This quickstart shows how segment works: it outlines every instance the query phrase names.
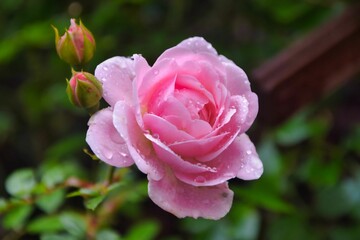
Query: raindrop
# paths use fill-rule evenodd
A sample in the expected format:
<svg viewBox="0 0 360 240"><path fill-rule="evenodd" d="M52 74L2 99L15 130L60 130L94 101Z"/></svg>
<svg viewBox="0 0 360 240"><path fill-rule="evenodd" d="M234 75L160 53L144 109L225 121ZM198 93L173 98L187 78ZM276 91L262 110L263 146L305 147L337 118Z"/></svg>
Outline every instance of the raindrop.
<svg viewBox="0 0 360 240"><path fill-rule="evenodd" d="M128 158L128 154L123 152L120 152L120 155L126 158L127 156Z"/></svg>
<svg viewBox="0 0 360 240"><path fill-rule="evenodd" d="M198 183L202 183L206 182L206 179L202 176L198 176L193 180Z"/></svg>
<svg viewBox="0 0 360 240"><path fill-rule="evenodd" d="M108 67L104 66L103 69L104 71L108 71Z"/></svg>
<svg viewBox="0 0 360 240"><path fill-rule="evenodd" d="M110 160L111 158L112 160L113 154L114 153L108 150L104 150L103 154L105 158Z"/></svg>
<svg viewBox="0 0 360 240"><path fill-rule="evenodd" d="M102 78L101 79L102 82L106 82L106 78L104 77Z"/></svg>
<svg viewBox="0 0 360 240"><path fill-rule="evenodd" d="M252 151L251 150L247 150L246 153L248 155L252 154Z"/></svg>

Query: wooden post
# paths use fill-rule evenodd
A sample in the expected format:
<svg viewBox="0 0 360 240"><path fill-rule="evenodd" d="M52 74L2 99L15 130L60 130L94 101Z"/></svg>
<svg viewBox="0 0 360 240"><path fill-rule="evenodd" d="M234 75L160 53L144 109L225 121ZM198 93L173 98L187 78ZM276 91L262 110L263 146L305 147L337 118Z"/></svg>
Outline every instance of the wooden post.
<svg viewBox="0 0 360 240"><path fill-rule="evenodd" d="M259 88L260 94L260 105L259 118L269 124L275 124L284 120L302 107L319 99L344 84L356 74L360 72L360 4L350 6L338 17L328 22L288 48L253 71L252 77Z"/></svg>

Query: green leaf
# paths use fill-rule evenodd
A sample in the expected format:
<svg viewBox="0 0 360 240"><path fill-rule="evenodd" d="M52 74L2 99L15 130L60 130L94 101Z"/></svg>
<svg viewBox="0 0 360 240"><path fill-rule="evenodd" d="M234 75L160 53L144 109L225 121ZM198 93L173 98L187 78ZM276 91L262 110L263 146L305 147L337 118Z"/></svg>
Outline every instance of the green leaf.
<svg viewBox="0 0 360 240"><path fill-rule="evenodd" d="M64 227L61 221L59 216L55 215L57 216L43 216L31 221L27 227L27 231L30 233L38 233L36 234L45 233L49 233L58 231L64 229Z"/></svg>
<svg viewBox="0 0 360 240"><path fill-rule="evenodd" d="M120 240L122 239L120 235L114 231L110 229L102 229L104 230L100 230L96 235L96 240L105 240L103 239L110 240Z"/></svg>
<svg viewBox="0 0 360 240"><path fill-rule="evenodd" d="M19 229L24 226L25 223L32 212L33 208L32 206L28 205L21 205L10 210L5 216L3 220L3 227L9 229Z"/></svg>
<svg viewBox="0 0 360 240"><path fill-rule="evenodd" d="M37 206L41 209L47 213L52 213L56 211L62 204L64 202L65 196L65 190L63 189L59 189L55 191L54 191L47 195L42 195L36 202Z"/></svg>
<svg viewBox="0 0 360 240"><path fill-rule="evenodd" d="M46 233L40 236L40 238L42 240L79 240L79 238L72 236L68 234L56 234L50 233Z"/></svg>
<svg viewBox="0 0 360 240"><path fill-rule="evenodd" d="M5 183L5 187L8 193L14 196L21 197L28 197L36 185L36 182L33 170L31 169L22 169L14 172L8 177Z"/></svg>
<svg viewBox="0 0 360 240"><path fill-rule="evenodd" d="M301 112L301 113L295 116L288 121L279 128L276 132L276 139L279 144L286 146L288 146L296 144L308 138L310 133L309 132L309 127L306 121L306 117L304 112Z"/></svg>
<svg viewBox="0 0 360 240"><path fill-rule="evenodd" d="M261 187L255 188L257 187L248 187L246 188L234 188L234 192L235 191L237 196L242 198L248 201L248 202L259 206L272 211L282 213L289 213L294 211L294 207L290 204L282 199L277 193L271 190Z"/></svg>
<svg viewBox="0 0 360 240"><path fill-rule="evenodd" d="M85 236L86 230L86 226L85 217L77 213L73 212L66 212L60 215L60 220L64 227L64 228L70 235L82 238Z"/></svg>
<svg viewBox="0 0 360 240"><path fill-rule="evenodd" d="M155 238L159 231L160 227L158 223L157 222L148 220L149 221L141 222L132 227L129 232L126 236L125 239L128 240L140 240L138 239L145 240L150 240L155 239Z"/></svg>
<svg viewBox="0 0 360 240"><path fill-rule="evenodd" d="M98 205L105 199L106 195L101 195L97 196L85 199L85 206L86 208L91 210L95 210Z"/></svg>
<svg viewBox="0 0 360 240"><path fill-rule="evenodd" d="M0 199L0 213L1 213L6 210L6 209L8 205L7 201L5 200L7 199L1 198Z"/></svg>

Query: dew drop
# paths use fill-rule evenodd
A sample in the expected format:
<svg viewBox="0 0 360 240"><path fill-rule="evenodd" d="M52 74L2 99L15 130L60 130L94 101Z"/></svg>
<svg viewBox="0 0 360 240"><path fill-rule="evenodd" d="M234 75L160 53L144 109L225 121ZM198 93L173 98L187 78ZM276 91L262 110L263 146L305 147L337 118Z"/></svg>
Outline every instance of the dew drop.
<svg viewBox="0 0 360 240"><path fill-rule="evenodd" d="M113 152L108 150L104 150L104 152L103 153L105 158L109 160L112 159L113 155Z"/></svg>
<svg viewBox="0 0 360 240"><path fill-rule="evenodd" d="M252 151L251 150L247 150L246 153L248 155L252 154Z"/></svg>
<svg viewBox="0 0 360 240"><path fill-rule="evenodd" d="M120 152L120 155L125 158L128 157L128 154L123 152Z"/></svg>
<svg viewBox="0 0 360 240"><path fill-rule="evenodd" d="M198 176L193 180L198 183L202 183L206 182L206 179L202 176Z"/></svg>
<svg viewBox="0 0 360 240"><path fill-rule="evenodd" d="M108 71L108 67L104 66L103 69L104 71Z"/></svg>
<svg viewBox="0 0 360 240"><path fill-rule="evenodd" d="M102 82L106 82L106 78L104 77L102 78L101 79Z"/></svg>

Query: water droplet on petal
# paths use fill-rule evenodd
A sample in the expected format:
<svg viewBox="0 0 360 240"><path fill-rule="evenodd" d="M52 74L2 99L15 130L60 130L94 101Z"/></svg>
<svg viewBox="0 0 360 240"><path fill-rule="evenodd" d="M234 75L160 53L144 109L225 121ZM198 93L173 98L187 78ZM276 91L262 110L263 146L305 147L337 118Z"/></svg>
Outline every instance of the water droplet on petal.
<svg viewBox="0 0 360 240"><path fill-rule="evenodd" d="M123 152L120 152L120 155L126 158L127 156L128 158L128 154Z"/></svg>
<svg viewBox="0 0 360 240"><path fill-rule="evenodd" d="M252 154L252 151L251 150L247 150L246 153L248 155Z"/></svg>
<svg viewBox="0 0 360 240"><path fill-rule="evenodd" d="M104 66L103 69L104 71L108 71L108 67Z"/></svg>
<svg viewBox="0 0 360 240"><path fill-rule="evenodd" d="M108 150L104 150L103 153L104 157L109 160L112 159L113 155L113 152Z"/></svg>
<svg viewBox="0 0 360 240"><path fill-rule="evenodd" d="M154 72L154 75L158 75L159 73L158 69L157 71L156 69Z"/></svg>
<svg viewBox="0 0 360 240"><path fill-rule="evenodd" d="M206 182L206 181L205 177L201 176L198 176L193 180L198 183L202 183Z"/></svg>

